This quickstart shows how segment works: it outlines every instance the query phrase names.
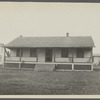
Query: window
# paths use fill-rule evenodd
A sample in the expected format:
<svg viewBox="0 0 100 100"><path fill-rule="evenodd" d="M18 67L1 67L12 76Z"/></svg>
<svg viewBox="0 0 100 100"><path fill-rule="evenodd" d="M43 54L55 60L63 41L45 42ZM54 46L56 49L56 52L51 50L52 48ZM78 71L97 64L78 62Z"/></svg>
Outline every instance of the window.
<svg viewBox="0 0 100 100"><path fill-rule="evenodd" d="M61 50L61 57L68 57L68 49L64 48L62 49Z"/></svg>
<svg viewBox="0 0 100 100"><path fill-rule="evenodd" d="M77 58L83 58L84 57L84 53L82 49L77 49Z"/></svg>
<svg viewBox="0 0 100 100"><path fill-rule="evenodd" d="M17 49L16 54L17 57L20 57L20 49ZM23 49L21 49L21 58L23 55Z"/></svg>
<svg viewBox="0 0 100 100"><path fill-rule="evenodd" d="M20 49L17 49L16 52L16 56L19 57L20 57Z"/></svg>
<svg viewBox="0 0 100 100"><path fill-rule="evenodd" d="M34 48L30 49L30 57L36 57L36 49L32 49Z"/></svg>

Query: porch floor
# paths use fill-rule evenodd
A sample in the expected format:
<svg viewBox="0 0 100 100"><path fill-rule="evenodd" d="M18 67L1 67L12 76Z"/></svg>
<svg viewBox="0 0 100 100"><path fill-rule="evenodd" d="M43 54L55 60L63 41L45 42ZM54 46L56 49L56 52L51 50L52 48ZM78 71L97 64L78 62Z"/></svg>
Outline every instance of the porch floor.
<svg viewBox="0 0 100 100"><path fill-rule="evenodd" d="M75 62L71 63L67 62L66 63L60 62L20 62L8 61L4 61L4 63L20 63L33 64L78 64L87 65L91 65L93 63L89 62Z"/></svg>

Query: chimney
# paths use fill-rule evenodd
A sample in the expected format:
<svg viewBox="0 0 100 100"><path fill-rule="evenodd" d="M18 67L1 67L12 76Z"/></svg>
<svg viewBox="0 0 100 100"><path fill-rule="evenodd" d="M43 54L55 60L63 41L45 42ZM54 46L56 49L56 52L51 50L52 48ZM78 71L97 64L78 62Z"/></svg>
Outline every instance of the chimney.
<svg viewBox="0 0 100 100"><path fill-rule="evenodd" d="M66 37L69 37L69 33L66 33Z"/></svg>
<svg viewBox="0 0 100 100"><path fill-rule="evenodd" d="M20 37L23 37L21 34Z"/></svg>

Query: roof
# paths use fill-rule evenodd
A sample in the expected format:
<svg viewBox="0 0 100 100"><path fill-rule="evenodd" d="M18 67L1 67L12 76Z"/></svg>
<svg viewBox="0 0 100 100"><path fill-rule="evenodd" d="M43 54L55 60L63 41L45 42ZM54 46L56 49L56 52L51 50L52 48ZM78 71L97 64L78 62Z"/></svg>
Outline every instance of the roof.
<svg viewBox="0 0 100 100"><path fill-rule="evenodd" d="M28 47L26 48L32 47L30 48L35 47L94 47L94 43L91 36L83 36L75 37L69 36L71 37L19 37L15 39L6 45L4 46L9 48L18 47Z"/></svg>

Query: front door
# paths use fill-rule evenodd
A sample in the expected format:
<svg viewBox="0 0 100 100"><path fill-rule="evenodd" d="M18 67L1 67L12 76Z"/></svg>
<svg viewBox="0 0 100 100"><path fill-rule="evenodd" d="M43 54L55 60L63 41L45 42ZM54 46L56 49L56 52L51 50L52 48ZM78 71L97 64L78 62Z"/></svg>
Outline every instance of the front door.
<svg viewBox="0 0 100 100"><path fill-rule="evenodd" d="M48 48L45 50L45 62L52 62L52 49Z"/></svg>

